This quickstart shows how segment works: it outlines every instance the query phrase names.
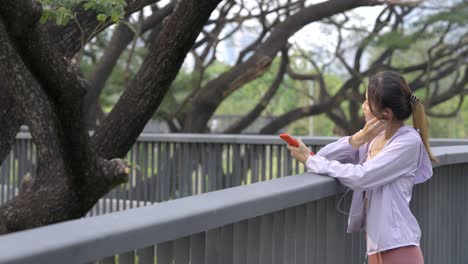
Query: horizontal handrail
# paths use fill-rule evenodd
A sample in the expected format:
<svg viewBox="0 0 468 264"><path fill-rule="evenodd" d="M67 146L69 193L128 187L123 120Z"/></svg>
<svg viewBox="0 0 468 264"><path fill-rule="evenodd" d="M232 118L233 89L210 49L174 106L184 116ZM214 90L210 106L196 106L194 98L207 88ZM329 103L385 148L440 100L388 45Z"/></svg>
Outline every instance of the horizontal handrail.
<svg viewBox="0 0 468 264"><path fill-rule="evenodd" d="M0 263L52 263L80 263L123 252L194 234L206 230L288 208L333 195L342 192L345 188L332 178L310 173L306 173L254 184L222 190L170 201L150 206L89 218L70 221L6 235L0 237ZM468 163L468 146L457 146L453 147L433 147L433 152L441 161L437 166L464 163Z"/></svg>
<svg viewBox="0 0 468 264"><path fill-rule="evenodd" d="M461 145L459 146L443 146L431 148L432 151L439 161L438 163L433 163L434 168L439 166L456 164L468 162L468 146Z"/></svg>
<svg viewBox="0 0 468 264"><path fill-rule="evenodd" d="M52 259L57 263L81 263L110 255L193 234L205 230L298 205L306 202L320 199L337 193L340 187L336 181L328 177L306 173L298 175L193 196L165 202L158 204L115 213L51 225L0 237L0 262L15 263L46 263Z"/></svg>
<svg viewBox="0 0 468 264"><path fill-rule="evenodd" d="M179 133L141 133L137 141L144 142L165 142L188 143L213 143L236 144L267 144L278 145L285 144L285 142L275 135L267 135L223 134L201 134ZM311 136L297 136L300 138L308 145L313 145L322 146L330 143L336 141L339 137ZM450 138L434 138L430 140L431 146L460 145L468 145L468 139ZM28 132L20 132L15 139L31 139L31 134Z"/></svg>
<svg viewBox="0 0 468 264"><path fill-rule="evenodd" d="M137 141L144 142L166 142L189 143L215 143L238 144L285 144L285 142L278 137L280 136L268 135L250 135L228 134L202 134L180 133L143 133L138 137ZM334 141L338 138L336 137L301 137L301 139L307 140L307 142L312 142L317 145L324 145ZM17 134L16 139L32 139L30 132L21 132Z"/></svg>

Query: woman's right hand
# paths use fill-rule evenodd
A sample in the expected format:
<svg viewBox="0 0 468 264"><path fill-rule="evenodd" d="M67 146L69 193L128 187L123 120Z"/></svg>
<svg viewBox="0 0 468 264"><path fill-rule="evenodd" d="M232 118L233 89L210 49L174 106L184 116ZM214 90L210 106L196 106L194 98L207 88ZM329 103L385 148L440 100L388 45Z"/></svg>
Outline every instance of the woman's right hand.
<svg viewBox="0 0 468 264"><path fill-rule="evenodd" d="M371 140L382 132L385 128L385 120L374 117L374 118L365 123L365 127L356 133L351 137L350 136L349 142L353 147L357 148L369 141Z"/></svg>

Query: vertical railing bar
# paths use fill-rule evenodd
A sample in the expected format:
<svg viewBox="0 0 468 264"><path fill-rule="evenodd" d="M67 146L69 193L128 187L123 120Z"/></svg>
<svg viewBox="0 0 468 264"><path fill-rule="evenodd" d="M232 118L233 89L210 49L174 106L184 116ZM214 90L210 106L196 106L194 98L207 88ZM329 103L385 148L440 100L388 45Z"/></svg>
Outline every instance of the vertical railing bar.
<svg viewBox="0 0 468 264"><path fill-rule="evenodd" d="M282 157L281 153L282 154L281 148L282 148L279 144L276 148L277 152L277 174L275 178L277 178L282 177L287 175L283 175L282 171L282 167L283 163Z"/></svg>
<svg viewBox="0 0 468 264"><path fill-rule="evenodd" d="M150 201L153 203L157 202L156 193L157 188L156 184L156 180L155 165L156 161L155 152L155 142L152 142L148 145L150 145L151 152L150 150L151 158L150 160L151 164L151 169L149 175L151 176L150 185L150 191L149 189L150 197Z"/></svg>
<svg viewBox="0 0 468 264"><path fill-rule="evenodd" d="M201 150L200 148L201 154L201 177L202 189L202 193L208 192L207 191L207 187L206 185L208 184L206 178L208 173L206 164L204 163L207 162L206 151L207 146L208 148L208 144L203 143L202 145L201 143Z"/></svg>
<svg viewBox="0 0 468 264"><path fill-rule="evenodd" d="M138 263L154 263L155 253L155 246L153 245L147 247L139 249L136 250L138 257Z"/></svg>
<svg viewBox="0 0 468 264"><path fill-rule="evenodd" d="M137 168L134 172L134 178L132 182L132 196L130 200L129 199L130 207L130 208L134 208L134 201L138 201L141 197L142 189L141 190L142 184L141 185L142 179L142 174L141 153L141 145L142 144L138 143L135 145L135 149L134 164L136 164ZM137 249L137 253L138 255L138 251Z"/></svg>
<svg viewBox="0 0 468 264"><path fill-rule="evenodd" d="M256 144L252 144L251 147L251 160L250 158L251 164L251 183L255 183L258 182L258 167L257 150L257 146Z"/></svg>
<svg viewBox="0 0 468 264"><path fill-rule="evenodd" d="M149 165L149 153L150 153L148 149L150 145L148 142L143 142L143 168L142 172L144 181L143 180L144 185L142 186L143 192L143 197L145 197L141 200L144 201L143 206L147 206L146 205L147 202L151 201L150 197L149 196L149 187L151 186L148 167Z"/></svg>
<svg viewBox="0 0 468 264"><path fill-rule="evenodd" d="M157 170L156 179L156 190L157 202L159 202L163 201L164 186L163 177L163 172L162 163L164 158L163 157L162 153L163 143L159 142L157 142L157 165L156 172Z"/></svg>
<svg viewBox="0 0 468 264"><path fill-rule="evenodd" d="M246 220L245 220L235 223L234 224L234 264L243 264L247 263L247 245L246 240L247 242L248 226L248 221Z"/></svg>
<svg viewBox="0 0 468 264"><path fill-rule="evenodd" d="M273 171L274 165L273 161L274 155L274 149L273 145L268 145L269 153L269 162L268 166L269 170L269 180L271 180L275 178L273 175Z"/></svg>
<svg viewBox="0 0 468 264"><path fill-rule="evenodd" d="M229 224L221 228L221 233L222 231L221 237L222 241L221 242L221 263L226 264L233 264L234 262L234 226L233 224Z"/></svg>
<svg viewBox="0 0 468 264"><path fill-rule="evenodd" d="M173 258L174 254L173 249L173 241L170 241L166 242L160 243L156 246L157 264L173 264Z"/></svg>
<svg viewBox="0 0 468 264"><path fill-rule="evenodd" d="M296 245L295 246L296 228L296 208L288 208L287 210L286 208L285 223L285 248L284 263L295 263L296 261L295 249Z"/></svg>
<svg viewBox="0 0 468 264"><path fill-rule="evenodd" d="M300 205L296 207L296 214L295 219L296 217L295 228L296 232L295 233L295 252L296 264L306 264L306 228L306 205Z"/></svg>
<svg viewBox="0 0 468 264"><path fill-rule="evenodd" d="M195 165L195 181L194 194L200 194L201 192L201 188L200 173L201 155L200 148L200 144L197 143L193 146L195 146L195 159L194 157L195 162L194 167Z"/></svg>
<svg viewBox="0 0 468 264"><path fill-rule="evenodd" d="M180 165L185 163L181 163L185 157L184 152L184 144L186 143L178 143L177 151L174 152L178 155L176 155L174 161L176 174L170 174L174 177L175 176L177 180L175 181L176 183L176 191L178 194L176 195L176 199L183 197L184 197L183 193L184 187L183 189L185 170L185 166Z"/></svg>
<svg viewBox="0 0 468 264"><path fill-rule="evenodd" d="M274 214L271 213L266 215L261 216L260 235L260 264L269 264L273 263L274 253L274 245L273 241L274 237Z"/></svg>
<svg viewBox="0 0 468 264"><path fill-rule="evenodd" d="M119 260L118 264L133 264L135 263L136 255L134 250L131 251L122 253L118 255L118 260Z"/></svg>
<svg viewBox="0 0 468 264"><path fill-rule="evenodd" d="M258 158L261 159L261 170L260 181L264 181L267 180L266 169L266 145L259 145L259 146L261 149L261 156Z"/></svg>
<svg viewBox="0 0 468 264"><path fill-rule="evenodd" d="M174 241L174 264L188 264L190 261L190 237L184 237Z"/></svg>
<svg viewBox="0 0 468 264"><path fill-rule="evenodd" d="M281 210L281 211L274 212L274 239L273 237L274 245L274 264L281 264L285 263L284 260L285 252L284 247L285 249L285 216L286 212L285 210Z"/></svg>
<svg viewBox="0 0 468 264"><path fill-rule="evenodd" d="M163 174L164 180L164 195L163 200L166 201L170 200L171 192L171 187L170 176L172 171L171 170L171 148L172 144L166 141L165 146L165 163L164 161L165 167L163 171L165 173Z"/></svg>
<svg viewBox="0 0 468 264"><path fill-rule="evenodd" d="M217 162L215 168L216 168L217 182L217 186L218 186L217 190L221 190L227 188L226 186L224 170L224 162L222 154L223 154L224 144L222 143L218 143L220 144L215 144L215 153L217 154L215 159Z"/></svg>
<svg viewBox="0 0 468 264"><path fill-rule="evenodd" d="M196 234L195 234L190 237L190 264L205 264L206 256L206 232L201 232Z"/></svg>
<svg viewBox="0 0 468 264"><path fill-rule="evenodd" d="M248 220L248 226L247 253L247 264L256 264L260 263L260 217L255 217Z"/></svg>
<svg viewBox="0 0 468 264"><path fill-rule="evenodd" d="M233 172L231 166L233 163L231 159L232 159L231 151L232 147L232 145L230 144L226 144L226 183L228 188L230 188L234 186L233 183Z"/></svg>
<svg viewBox="0 0 468 264"><path fill-rule="evenodd" d="M240 154L240 144L234 144L233 147L233 166L234 182L234 186L239 186L240 184L241 163Z"/></svg>
<svg viewBox="0 0 468 264"><path fill-rule="evenodd" d="M188 156L187 165L186 165L188 170L187 175L188 186L187 187L187 195L192 196L190 195L194 195L193 188L193 182L194 162L194 145L195 144L191 143L187 145L189 149L188 152Z"/></svg>
<svg viewBox="0 0 468 264"><path fill-rule="evenodd" d="M206 264L215 264L222 263L221 260L221 252L220 248L221 242L221 229L219 228L214 228L216 229L207 230L206 243Z"/></svg>

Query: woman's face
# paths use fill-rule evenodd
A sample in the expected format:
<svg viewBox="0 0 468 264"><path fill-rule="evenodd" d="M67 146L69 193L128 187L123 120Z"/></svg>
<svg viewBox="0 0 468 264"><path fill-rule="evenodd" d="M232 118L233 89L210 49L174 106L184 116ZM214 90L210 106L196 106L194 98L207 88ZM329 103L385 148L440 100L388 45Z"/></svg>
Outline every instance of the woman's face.
<svg viewBox="0 0 468 264"><path fill-rule="evenodd" d="M370 110L368 100L368 94L366 89L366 99L362 105L362 109L364 114L365 121L367 122L371 120L375 117Z"/></svg>

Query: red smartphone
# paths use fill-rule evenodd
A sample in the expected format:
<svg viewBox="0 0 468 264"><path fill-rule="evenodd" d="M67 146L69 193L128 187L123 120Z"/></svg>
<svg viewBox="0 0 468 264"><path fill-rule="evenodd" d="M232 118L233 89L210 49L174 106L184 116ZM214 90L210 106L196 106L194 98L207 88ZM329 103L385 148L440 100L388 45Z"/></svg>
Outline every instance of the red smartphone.
<svg viewBox="0 0 468 264"><path fill-rule="evenodd" d="M280 138L287 142L288 144L295 147L299 147L299 143L292 137L288 134L284 133L285 134L279 134ZM311 151L310 154L312 155L316 155Z"/></svg>
<svg viewBox="0 0 468 264"><path fill-rule="evenodd" d="M279 134L280 138L287 142L290 145L295 147L299 147L299 144L298 143L294 138L287 134Z"/></svg>

